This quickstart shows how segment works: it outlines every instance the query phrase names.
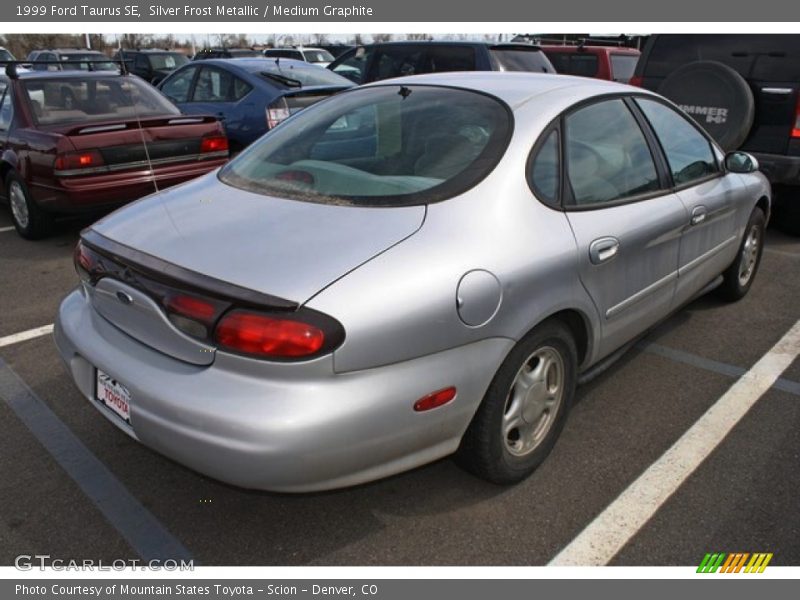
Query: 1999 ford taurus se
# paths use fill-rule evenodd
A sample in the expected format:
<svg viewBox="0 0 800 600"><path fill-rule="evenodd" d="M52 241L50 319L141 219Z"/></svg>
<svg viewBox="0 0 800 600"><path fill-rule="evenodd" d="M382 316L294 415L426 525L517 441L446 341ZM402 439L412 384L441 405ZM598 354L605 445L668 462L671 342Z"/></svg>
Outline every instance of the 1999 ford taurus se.
<svg viewBox="0 0 800 600"><path fill-rule="evenodd" d="M454 453L467 469L497 484L520 481L545 459L564 425L578 379L688 300L712 288L729 300L745 296L758 270L771 191L752 156L736 152L724 155L706 133L661 97L639 89L585 78L517 73L451 73L401 78L347 91L296 114L215 173L138 201L84 230L74 260L82 282L61 304L54 335L60 352L80 392L123 431L153 449L204 474L243 487L296 492L348 486L397 473Z"/></svg>

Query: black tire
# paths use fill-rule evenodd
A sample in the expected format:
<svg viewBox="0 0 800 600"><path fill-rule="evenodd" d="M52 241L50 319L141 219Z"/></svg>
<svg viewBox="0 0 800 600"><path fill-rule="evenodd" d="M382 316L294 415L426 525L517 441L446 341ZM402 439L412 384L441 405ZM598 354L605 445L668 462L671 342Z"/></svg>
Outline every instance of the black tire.
<svg viewBox="0 0 800 600"><path fill-rule="evenodd" d="M531 474L545 459L552 449L564 425L573 400L577 378L577 352L574 340L568 328L558 320L549 320L538 326L517 343L498 370L464 436L455 458L462 467L480 477L496 484L509 484L519 482ZM526 451L520 439L514 440L513 427L507 436L504 432L504 420L508 418L515 400L515 384L519 375L530 365L532 374L538 365L537 353L545 352L544 356L552 356L551 351L560 355L562 371L560 398L550 413L546 411L531 420L543 419L532 430L545 427L539 440ZM547 371L541 385L548 390L551 366ZM520 424L525 427L524 411L520 410ZM518 429L517 438L523 438Z"/></svg>
<svg viewBox="0 0 800 600"><path fill-rule="evenodd" d="M12 171L7 174L5 182L6 188L6 196L10 205L12 220L17 231L23 238L32 240L44 237L52 232L53 220L51 215L43 211L32 200L26 184L19 175ZM25 206L15 206L15 202L22 202Z"/></svg>
<svg viewBox="0 0 800 600"><path fill-rule="evenodd" d="M697 61L683 66L670 73L663 81L657 91L680 106L689 114L727 151L738 149L748 136L753 124L755 112L755 102L752 91L746 80L734 70L725 64L714 61Z"/></svg>
<svg viewBox="0 0 800 600"><path fill-rule="evenodd" d="M746 295L753 283L759 267L764 245L765 221L765 216L761 208L755 208L751 214L742 241L739 246L735 260L723 273L723 282L717 289L718 295L723 299L731 302L740 300Z"/></svg>

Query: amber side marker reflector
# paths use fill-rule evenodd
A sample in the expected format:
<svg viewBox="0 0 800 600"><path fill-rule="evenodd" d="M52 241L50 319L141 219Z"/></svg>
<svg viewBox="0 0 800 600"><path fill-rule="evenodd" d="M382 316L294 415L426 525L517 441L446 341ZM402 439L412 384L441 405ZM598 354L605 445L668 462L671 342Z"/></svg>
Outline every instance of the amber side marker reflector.
<svg viewBox="0 0 800 600"><path fill-rule="evenodd" d="M456 388L452 386L429 394L415 402L413 407L415 411L420 412L429 410L443 405L453 400L456 395Z"/></svg>

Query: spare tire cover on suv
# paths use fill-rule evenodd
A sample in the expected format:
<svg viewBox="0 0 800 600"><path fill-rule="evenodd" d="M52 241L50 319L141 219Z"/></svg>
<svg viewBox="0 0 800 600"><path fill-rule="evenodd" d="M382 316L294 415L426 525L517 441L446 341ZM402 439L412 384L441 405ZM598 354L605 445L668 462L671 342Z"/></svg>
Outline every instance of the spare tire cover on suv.
<svg viewBox="0 0 800 600"><path fill-rule="evenodd" d="M724 64L713 61L700 61L687 64L677 69L664 79L657 92L674 102L690 115L727 151L737 149L745 140L752 126L754 117L754 100L752 92L746 81L736 71Z"/></svg>

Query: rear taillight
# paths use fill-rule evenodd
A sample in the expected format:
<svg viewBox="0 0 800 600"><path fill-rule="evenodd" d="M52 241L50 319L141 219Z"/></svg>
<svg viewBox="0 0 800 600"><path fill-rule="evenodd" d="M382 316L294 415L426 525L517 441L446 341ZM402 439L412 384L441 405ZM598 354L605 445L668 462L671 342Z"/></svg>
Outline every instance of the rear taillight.
<svg viewBox="0 0 800 600"><path fill-rule="evenodd" d="M795 111L795 118L793 128L791 134L791 138L800 138L800 92L798 92Z"/></svg>
<svg viewBox="0 0 800 600"><path fill-rule="evenodd" d="M229 150L229 143L227 137L223 136L210 136L202 138L200 148L200 153L220 152Z"/></svg>
<svg viewBox="0 0 800 600"><path fill-rule="evenodd" d="M220 349L255 357L274 359L297 359L310 358L329 352L343 340L344 332L338 322L320 313L302 309L294 313L286 314L271 314L242 310L234 310L224 315L216 326L214 338Z"/></svg>
<svg viewBox="0 0 800 600"><path fill-rule="evenodd" d="M633 76L629 81L629 85L635 86L638 87L642 87L643 85L643 77L639 75L640 76Z"/></svg>
<svg viewBox="0 0 800 600"><path fill-rule="evenodd" d="M161 299L171 323L182 332L196 338L207 339L214 323L222 311L227 308L229 304L219 301L181 293L169 293Z"/></svg>
<svg viewBox="0 0 800 600"><path fill-rule="evenodd" d="M69 171L77 171L104 166L105 162L101 153L97 150L87 150L89 151L61 153L56 156L54 165L55 173Z"/></svg>
<svg viewBox="0 0 800 600"><path fill-rule="evenodd" d="M280 97L268 106L266 110L267 124L268 128L271 129L279 124L290 116L290 112L287 101L284 97Z"/></svg>
<svg viewBox="0 0 800 600"><path fill-rule="evenodd" d="M78 241L74 253L74 266L81 280L85 282L90 282L92 277L92 273L95 269L97 263L95 254L82 243Z"/></svg>

